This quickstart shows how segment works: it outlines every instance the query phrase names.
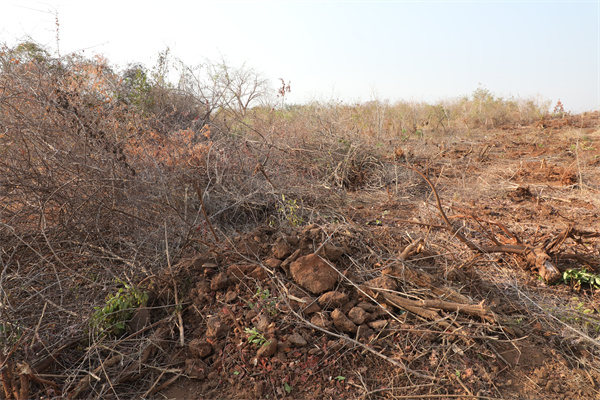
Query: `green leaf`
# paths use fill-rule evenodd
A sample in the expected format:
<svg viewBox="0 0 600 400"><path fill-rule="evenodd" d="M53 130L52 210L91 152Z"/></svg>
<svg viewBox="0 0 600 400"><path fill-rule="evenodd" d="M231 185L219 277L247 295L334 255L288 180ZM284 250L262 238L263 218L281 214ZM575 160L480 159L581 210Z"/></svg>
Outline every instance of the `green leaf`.
<svg viewBox="0 0 600 400"><path fill-rule="evenodd" d="M290 394L293 388L286 382L284 384L284 388L287 393Z"/></svg>

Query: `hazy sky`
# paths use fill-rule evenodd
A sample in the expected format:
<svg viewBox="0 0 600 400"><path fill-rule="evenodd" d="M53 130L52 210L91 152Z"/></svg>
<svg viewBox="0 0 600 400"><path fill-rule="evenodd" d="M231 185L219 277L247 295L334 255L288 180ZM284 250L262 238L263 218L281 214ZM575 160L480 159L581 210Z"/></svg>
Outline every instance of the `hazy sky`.
<svg viewBox="0 0 600 400"><path fill-rule="evenodd" d="M43 0L0 0L0 42L13 45L27 36L56 50L56 28L54 11L58 12L61 54L85 49L85 55L104 54L112 63L122 66L137 61L152 67L159 51L169 47L173 54L188 64L197 64L205 57L215 60L224 57L233 65L244 63L262 72L275 86L279 77L292 81L289 102L338 99L350 102L375 99L433 101L469 94L481 84L497 95L562 101L566 109L576 112L600 108L600 1L594 1L419 1L213 1Z"/></svg>

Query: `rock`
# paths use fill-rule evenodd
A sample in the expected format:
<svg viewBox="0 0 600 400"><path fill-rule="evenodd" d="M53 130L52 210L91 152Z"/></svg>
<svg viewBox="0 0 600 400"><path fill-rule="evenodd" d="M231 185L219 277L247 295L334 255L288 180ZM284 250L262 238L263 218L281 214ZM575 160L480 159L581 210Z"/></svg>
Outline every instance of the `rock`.
<svg viewBox="0 0 600 400"><path fill-rule="evenodd" d="M151 318L150 311L145 307L143 308L139 308L135 310L131 319L128 324L130 334L137 332L145 327L150 324Z"/></svg>
<svg viewBox="0 0 600 400"><path fill-rule="evenodd" d="M303 313L307 315L317 312L319 312L322 310L318 303L313 299L310 297L304 297L301 299L305 300L304 307L302 310Z"/></svg>
<svg viewBox="0 0 600 400"><path fill-rule="evenodd" d="M215 382L217 385L221 375L217 372L215 371L213 371L209 373L207 377L208 379L209 380Z"/></svg>
<svg viewBox="0 0 600 400"><path fill-rule="evenodd" d="M330 291L321 295L318 300L319 305L325 308L332 308L332 309L340 307L348 302L349 299L347 294L337 291Z"/></svg>
<svg viewBox="0 0 600 400"><path fill-rule="evenodd" d="M358 326L357 335L357 336L360 340L360 338L367 339L373 335L375 334L374 330L368 327L369 326L365 324Z"/></svg>
<svg viewBox="0 0 600 400"><path fill-rule="evenodd" d="M398 285L396 280L388 276L380 276L382 277L375 278L365 282L365 285L368 286L388 290L397 290Z"/></svg>
<svg viewBox="0 0 600 400"><path fill-rule="evenodd" d="M356 305L356 301L352 300L342 305L341 310L347 315L350 310Z"/></svg>
<svg viewBox="0 0 600 400"><path fill-rule="evenodd" d="M254 386L253 393L253 395L255 399L262 398L262 397L264 390L264 386L263 382L256 382Z"/></svg>
<svg viewBox="0 0 600 400"><path fill-rule="evenodd" d="M191 378L202 380L206 378L208 371L208 367L202 360L196 359L187 359L185 362L185 371L187 375Z"/></svg>
<svg viewBox="0 0 600 400"><path fill-rule="evenodd" d="M261 313L251 320L253 324L259 332L264 333L268 331L268 328L271 322L267 315L263 313Z"/></svg>
<svg viewBox="0 0 600 400"><path fill-rule="evenodd" d="M329 260L333 262L338 261L344 253L344 249L341 248L336 246L329 243L325 243L320 249L318 253L320 255L325 257Z"/></svg>
<svg viewBox="0 0 600 400"><path fill-rule="evenodd" d="M271 357L275 354L277 350L278 344L277 340L273 339L271 339L261 346L257 352L257 357L267 357L265 358Z"/></svg>
<svg viewBox="0 0 600 400"><path fill-rule="evenodd" d="M213 351L211 344L201 339L193 339L189 344L189 348L190 352L194 358L203 359L211 355Z"/></svg>
<svg viewBox="0 0 600 400"><path fill-rule="evenodd" d="M302 347L306 345L307 343L303 336L297 333L292 334L288 336L288 341L293 345L297 347Z"/></svg>
<svg viewBox="0 0 600 400"><path fill-rule="evenodd" d="M214 291L217 291L223 289L229 285L230 281L226 273L222 272L220 272L211 280L210 289Z"/></svg>
<svg viewBox="0 0 600 400"><path fill-rule="evenodd" d="M290 271L294 280L305 289L315 294L319 294L333 289L338 279L338 272L332 268L315 253L299 258L290 265Z"/></svg>
<svg viewBox="0 0 600 400"><path fill-rule="evenodd" d="M306 233L305 234L306 237L313 240L317 240L321 235L322 230L319 228L315 228L313 229L305 230Z"/></svg>
<svg viewBox="0 0 600 400"><path fill-rule="evenodd" d="M351 333L356 333L357 327L340 309L336 309L331 313L331 317L336 328L342 332Z"/></svg>
<svg viewBox="0 0 600 400"><path fill-rule="evenodd" d="M207 327L206 336L213 339L218 339L223 337L227 334L229 330L229 326L223 322L219 316L211 316L207 321Z"/></svg>
<svg viewBox="0 0 600 400"><path fill-rule="evenodd" d="M331 320L329 320L325 314L321 312L317 313L312 317L310 322L315 325L319 327L324 329L329 330L333 328L333 324Z"/></svg>
<svg viewBox="0 0 600 400"><path fill-rule="evenodd" d="M253 271L249 274L249 277L255 279L259 281L261 281L267 278L267 274L265 270L260 266L256 266Z"/></svg>
<svg viewBox="0 0 600 400"><path fill-rule="evenodd" d="M368 326L376 330L381 330L388 326L389 322L390 321L384 320L377 320L369 323L368 322Z"/></svg>
<svg viewBox="0 0 600 400"><path fill-rule="evenodd" d="M231 303L236 300L237 296L237 294L235 290L229 290L226 294L224 298L224 301L227 303Z"/></svg>
<svg viewBox="0 0 600 400"><path fill-rule="evenodd" d="M230 277L235 278L241 279L248 276L256 267L256 265L254 264L235 264L230 266L229 266L227 270L227 273Z"/></svg>
<svg viewBox="0 0 600 400"><path fill-rule="evenodd" d="M359 307L353 307L348 313L349 318L354 324L359 325L363 324L367 315L366 311L363 309Z"/></svg>
<svg viewBox="0 0 600 400"><path fill-rule="evenodd" d="M264 261L264 263L266 266L274 269L280 267L282 263L282 261L276 258L273 258L273 257Z"/></svg>
<svg viewBox="0 0 600 400"><path fill-rule="evenodd" d="M280 242L275 243L272 249L273 256L278 259L283 260L291 255L293 250L291 246L290 246L286 243L282 241L278 241Z"/></svg>
<svg viewBox="0 0 600 400"><path fill-rule="evenodd" d="M298 259L301 253L301 249L298 249L282 262L281 267L285 269Z"/></svg>
<svg viewBox="0 0 600 400"><path fill-rule="evenodd" d="M361 302L356 306L361 308L367 312L370 313L376 312L379 308L379 306L366 302Z"/></svg>

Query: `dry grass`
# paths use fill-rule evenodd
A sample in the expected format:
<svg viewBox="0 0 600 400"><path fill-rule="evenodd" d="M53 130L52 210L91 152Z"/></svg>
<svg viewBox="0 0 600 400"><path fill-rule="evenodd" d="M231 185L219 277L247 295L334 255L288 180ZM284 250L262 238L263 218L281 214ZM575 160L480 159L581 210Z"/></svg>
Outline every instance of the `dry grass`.
<svg viewBox="0 0 600 400"><path fill-rule="evenodd" d="M439 212L426 182L398 163L405 163L429 174L443 198L446 212L451 212L471 240L487 240L476 220L456 215L482 212L486 218L500 219L512 232L531 243L556 232L557 222L544 225L506 200L506 193L526 185L536 197L532 209L544 202L577 202L595 207L592 211L575 210L570 219L589 218L598 208L598 119L575 115L553 120L546 105L527 100L497 98L482 87L468 97L434 104L374 101L366 104L321 103L293 106L280 103L240 109L231 102L210 105L203 93L148 78L132 86L104 60L75 56L56 60L35 45L11 49L3 48L0 57L0 339L4 372L24 363L59 385L38 384L36 393L48 395L88 393L89 398L148 396L168 377L184 374L166 349L174 350L185 333L181 315L190 309L188 295L192 278L179 269L187 255L200 254L235 257L230 238L264 225L292 233L316 222L328 240L345 241L342 231L354 234L346 267L355 275L346 284L354 286L380 275L384 268L398 262L397 254L417 237L424 237L428 250L405 264L434 271L443 281L478 302L495 298L523 311L524 327L551 332L570 361L598 372L597 312L583 313L598 297L593 290L583 292L577 302L570 302L564 292L553 297L553 288L531 285L516 257L484 255L465 263L474 255L440 226ZM96 307L102 308L124 283L150 292L154 326L118 337L103 335L88 323ZM424 371L425 360L448 363L428 373L446 381L460 362L453 342L431 321L408 318L411 332L432 332L445 338L428 342L420 354L408 352L401 357L414 357L407 370ZM480 338L465 347L470 357L491 352L484 343L494 330L500 332L504 323L486 327L474 325L467 336ZM411 381L396 377L379 377L390 393L403 394ZM593 238L582 244L568 243L588 258L598 260L598 242ZM349 355L365 344L348 340L338 359L352 366L356 361ZM404 280L402 295L411 298L436 298ZM371 381L357 384L365 397L382 394ZM290 282L277 275L270 282L282 292L289 290ZM449 278L458 271L471 277L460 286ZM549 126L543 131L522 127L538 120ZM406 348L418 349L421 339L407 336ZM290 315L286 322L306 326L308 322ZM116 377L110 373L117 364L129 366ZM405 334L408 328L397 325L389 336ZM429 388L424 382L413 396L425 395ZM545 156L545 149L559 146L565 150ZM90 371L106 383L89 380ZM401 355L385 353L384 362ZM583 360L584 347L593 357ZM553 133L552 126L570 128ZM135 70L125 75L140 78ZM5 390L10 379L2 376ZM149 372L137 377L135 370Z"/></svg>

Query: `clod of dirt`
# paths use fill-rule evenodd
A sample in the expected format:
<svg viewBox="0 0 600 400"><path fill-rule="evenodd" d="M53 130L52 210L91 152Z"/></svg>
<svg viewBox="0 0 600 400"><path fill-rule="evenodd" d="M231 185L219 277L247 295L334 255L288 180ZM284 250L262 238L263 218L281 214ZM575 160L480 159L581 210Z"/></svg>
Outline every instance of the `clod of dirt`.
<svg viewBox="0 0 600 400"><path fill-rule="evenodd" d="M349 318L354 324L359 325L363 324L365 320L368 315L365 310L359 307L353 307L348 313Z"/></svg>
<svg viewBox="0 0 600 400"><path fill-rule="evenodd" d="M303 336L298 333L294 333L290 335L289 335L287 339L293 345L297 347L302 347L306 345L307 343Z"/></svg>
<svg viewBox="0 0 600 400"><path fill-rule="evenodd" d="M311 254L306 256L301 257L290 265L290 271L294 280L301 286L307 290L315 294L319 294L333 289L337 281L338 277L337 271L332 268L316 254Z"/></svg>
<svg viewBox="0 0 600 400"><path fill-rule="evenodd" d="M185 362L185 371L188 376L195 379L202 380L206 378L209 367L201 360L197 359L187 359Z"/></svg>
<svg viewBox="0 0 600 400"><path fill-rule="evenodd" d="M210 344L204 340L200 339L193 339L189 344L189 350L193 357L199 359L203 359L211 355L213 351L211 344Z"/></svg>
<svg viewBox="0 0 600 400"><path fill-rule="evenodd" d="M319 305L325 309L329 308L332 309L338 308L347 303L349 299L347 294L337 291L329 291L320 296L318 300Z"/></svg>
<svg viewBox="0 0 600 400"><path fill-rule="evenodd" d="M272 357L276 352L277 351L278 343L276 339L271 339L261 346L257 352L257 356L258 358L262 357L269 358L267 357Z"/></svg>
<svg viewBox="0 0 600 400"><path fill-rule="evenodd" d="M398 287L397 281L389 276L382 276L370 280L364 283L368 286L387 290L396 290Z"/></svg>
<svg viewBox="0 0 600 400"><path fill-rule="evenodd" d="M229 330L229 326L223 322L219 316L211 316L207 321L207 327L206 336L210 338L217 339L221 338L225 336Z"/></svg>
<svg viewBox="0 0 600 400"><path fill-rule="evenodd" d="M282 241L276 242L272 249L273 256L278 259L283 260L291 255L293 250L291 246L290 246L286 243Z"/></svg>
<svg viewBox="0 0 600 400"><path fill-rule="evenodd" d="M220 272L211 280L210 289L214 291L217 291L223 289L229 285L230 281L226 273L222 272Z"/></svg>
<svg viewBox="0 0 600 400"><path fill-rule="evenodd" d="M331 317L336 328L342 332L351 333L357 333L357 327L340 309L336 309L331 313Z"/></svg>
<svg viewBox="0 0 600 400"><path fill-rule="evenodd" d="M318 312L312 317L310 322L315 325L319 327L324 329L329 330L333 327L333 322L327 318L327 317L324 313L320 312Z"/></svg>

